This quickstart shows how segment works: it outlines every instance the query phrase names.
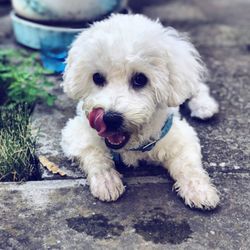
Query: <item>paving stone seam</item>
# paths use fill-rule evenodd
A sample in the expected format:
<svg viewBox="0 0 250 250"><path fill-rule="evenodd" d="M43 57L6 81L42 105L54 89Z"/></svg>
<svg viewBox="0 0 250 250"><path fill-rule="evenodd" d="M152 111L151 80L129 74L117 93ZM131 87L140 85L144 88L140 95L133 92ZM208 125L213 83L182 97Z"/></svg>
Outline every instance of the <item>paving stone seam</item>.
<svg viewBox="0 0 250 250"><path fill-rule="evenodd" d="M48 189L50 188L57 189L69 187L86 186L89 184L85 178L68 178L68 179L61 180L63 179L58 180L52 179L48 180L34 181L30 181L23 183L8 182L4 182L0 183L0 191L3 190L10 190L8 191L15 190L26 190L31 187L37 188ZM154 184L160 184L173 183L173 179L166 178L159 176L143 176L139 177L127 177L123 178L124 184L127 185L133 185ZM236 174L237 176L240 175L244 175L245 177L249 177L250 170L243 173L227 172L225 172L221 171L223 172L218 172L218 174L227 175L229 177Z"/></svg>

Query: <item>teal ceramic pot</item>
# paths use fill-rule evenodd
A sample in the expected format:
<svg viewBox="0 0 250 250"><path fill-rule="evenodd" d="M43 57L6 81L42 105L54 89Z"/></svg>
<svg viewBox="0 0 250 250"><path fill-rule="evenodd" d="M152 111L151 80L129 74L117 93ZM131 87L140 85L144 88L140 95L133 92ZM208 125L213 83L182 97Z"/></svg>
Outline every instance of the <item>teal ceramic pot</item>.
<svg viewBox="0 0 250 250"><path fill-rule="evenodd" d="M63 27L57 27L45 25L40 24L25 20L17 16L13 13L11 13L12 22L13 26L14 33L17 41L18 42L23 45L35 49L41 49L45 42L53 47L62 48L67 48L72 42L77 34L84 29L79 29Z"/></svg>
<svg viewBox="0 0 250 250"><path fill-rule="evenodd" d="M94 20L99 17L104 16L112 12L119 11L125 7L127 0L12 0L12 4L15 12L20 16L30 20L39 21L52 21L71 22L78 21Z"/></svg>
<svg viewBox="0 0 250 250"><path fill-rule="evenodd" d="M41 54L41 59L44 67L52 72L59 73L63 72L65 66L64 62L67 55L68 49L70 45L75 38L83 29L78 29L63 27L57 27L39 24L37 23L25 20L17 16L13 13L11 13L13 28L16 40L20 44L30 48L40 50Z"/></svg>

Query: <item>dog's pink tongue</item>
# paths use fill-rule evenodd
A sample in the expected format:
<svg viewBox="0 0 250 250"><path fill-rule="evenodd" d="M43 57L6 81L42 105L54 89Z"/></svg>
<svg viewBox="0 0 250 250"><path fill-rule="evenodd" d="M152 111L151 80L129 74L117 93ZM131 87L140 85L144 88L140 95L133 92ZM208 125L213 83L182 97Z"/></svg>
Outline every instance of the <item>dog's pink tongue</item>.
<svg viewBox="0 0 250 250"><path fill-rule="evenodd" d="M88 116L90 126L95 129L98 133L99 136L103 136L103 138L105 133L107 129L107 128L103 120L104 112L105 111L101 108L96 108L98 109L94 109L90 112L89 117Z"/></svg>

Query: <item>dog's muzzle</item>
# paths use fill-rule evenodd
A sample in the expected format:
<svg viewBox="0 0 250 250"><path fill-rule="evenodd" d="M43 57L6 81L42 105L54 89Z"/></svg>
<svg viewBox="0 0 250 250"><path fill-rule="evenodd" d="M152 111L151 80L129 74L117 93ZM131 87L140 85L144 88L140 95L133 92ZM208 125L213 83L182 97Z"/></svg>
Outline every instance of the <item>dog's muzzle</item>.
<svg viewBox="0 0 250 250"><path fill-rule="evenodd" d="M112 149L119 149L125 146L129 139L129 134L122 129L123 127L124 119L122 115L123 114L117 113L119 112L109 111L105 112L104 109L100 108L95 108L97 109L94 109L90 112L88 117L90 126L97 131L99 136L104 137L105 139L106 146Z"/></svg>

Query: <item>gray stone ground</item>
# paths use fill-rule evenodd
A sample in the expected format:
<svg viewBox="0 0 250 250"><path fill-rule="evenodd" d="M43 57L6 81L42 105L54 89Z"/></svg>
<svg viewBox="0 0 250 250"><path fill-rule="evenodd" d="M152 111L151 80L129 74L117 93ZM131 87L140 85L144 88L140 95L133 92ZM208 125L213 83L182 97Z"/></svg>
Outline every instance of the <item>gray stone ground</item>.
<svg viewBox="0 0 250 250"><path fill-rule="evenodd" d="M221 194L221 204L216 210L209 212L188 209L171 189L173 181L159 166L143 166L135 170L120 168L127 186L126 193L115 203L103 203L93 198L90 194L83 175L76 166L63 157L59 145L61 129L69 117L74 117L74 103L65 97L59 86L60 79L55 77L56 86L54 90L58 97L55 107L49 108L43 105L37 105L33 118L33 125L40 128L39 153L58 163L68 176L64 178L44 172L42 181L30 182L22 184L6 183L0 184L0 249L198 249L250 249L250 207L249 122L250 107L249 103L250 93L250 0L229 1L202 0L154 1L131 1L132 9L154 18L159 17L164 24L173 26L182 31L188 32L192 40L200 52L211 73L209 81L213 94L220 103L220 114L206 122L191 119L184 104L181 112L197 130L202 144L204 166L209 172ZM9 30L8 18L0 18L0 38L3 46L13 46L13 39ZM0 16L9 9L0 6Z"/></svg>

